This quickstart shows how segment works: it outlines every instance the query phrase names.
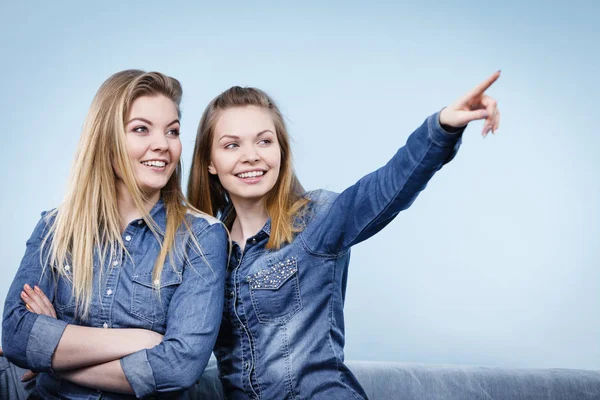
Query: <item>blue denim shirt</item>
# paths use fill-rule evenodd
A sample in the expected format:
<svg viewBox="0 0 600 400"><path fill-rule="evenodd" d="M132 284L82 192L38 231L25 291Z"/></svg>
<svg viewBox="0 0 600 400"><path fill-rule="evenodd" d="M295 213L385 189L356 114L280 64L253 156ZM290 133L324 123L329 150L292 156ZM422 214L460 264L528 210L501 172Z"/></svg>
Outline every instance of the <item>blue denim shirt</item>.
<svg viewBox="0 0 600 400"><path fill-rule="evenodd" d="M43 216L26 245L26 252L8 293L4 308L2 347L8 359L19 366L42 372L37 379L37 390L42 398L99 399L120 399L134 397L113 393L96 391L63 380L52 372L51 358L68 323L72 324L108 328L142 328L164 334L164 341L154 348L137 352L120 359L122 368L137 397L146 397L154 393L181 391L193 385L200 377L209 359L217 336L223 308L223 295L229 242L225 226L212 217L188 214L188 221L204 255L199 255L190 238L189 231L182 227L176 235L175 246L187 253L187 258L175 253L172 259L167 257L160 280L160 297L153 288L152 271L161 248L154 235L142 219L131 222L121 236L130 255L114 255L105 261L101 282L98 281L99 260L96 256L90 316L85 322L75 318L75 304L70 280L60 277L56 283L49 271L42 275L40 256L40 245L47 231L49 220ZM58 319L40 315L27 311L19 295L25 283L39 286L53 303ZM163 202L159 201L149 213L162 230L166 228L166 217Z"/></svg>
<svg viewBox="0 0 600 400"><path fill-rule="evenodd" d="M215 350L222 382L229 399L363 399L366 395L355 377L344 363L344 319L343 310L350 252L350 247L376 234L402 210L408 208L436 171L453 158L460 144L461 133L451 134L441 129L437 113L428 118L409 138L407 142L385 166L363 178L340 194L320 190L307 194L311 200L304 230L290 243L277 250L264 249L270 234L270 221L254 236L248 239L243 255L235 242L228 268L223 319Z"/></svg>

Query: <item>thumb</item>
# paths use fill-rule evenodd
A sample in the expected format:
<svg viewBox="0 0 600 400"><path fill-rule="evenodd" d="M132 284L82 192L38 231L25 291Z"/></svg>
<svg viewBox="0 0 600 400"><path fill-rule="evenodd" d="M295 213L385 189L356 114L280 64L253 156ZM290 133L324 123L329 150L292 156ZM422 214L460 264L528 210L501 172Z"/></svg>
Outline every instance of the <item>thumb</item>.
<svg viewBox="0 0 600 400"><path fill-rule="evenodd" d="M27 382L35 378L38 374L34 372L30 371L28 371L21 377L21 381L23 382Z"/></svg>

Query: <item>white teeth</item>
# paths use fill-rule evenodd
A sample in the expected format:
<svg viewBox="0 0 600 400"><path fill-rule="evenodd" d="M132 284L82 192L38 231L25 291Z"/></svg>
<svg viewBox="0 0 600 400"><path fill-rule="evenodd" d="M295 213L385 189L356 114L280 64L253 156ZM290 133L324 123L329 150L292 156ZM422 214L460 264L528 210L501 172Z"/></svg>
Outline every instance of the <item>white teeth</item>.
<svg viewBox="0 0 600 400"><path fill-rule="evenodd" d="M166 162L162 161L146 161L142 162L143 165L157 167L164 167L166 166Z"/></svg>
<svg viewBox="0 0 600 400"><path fill-rule="evenodd" d="M241 173L237 175L238 177L243 178L250 178L264 175L264 171L250 171L252 172Z"/></svg>

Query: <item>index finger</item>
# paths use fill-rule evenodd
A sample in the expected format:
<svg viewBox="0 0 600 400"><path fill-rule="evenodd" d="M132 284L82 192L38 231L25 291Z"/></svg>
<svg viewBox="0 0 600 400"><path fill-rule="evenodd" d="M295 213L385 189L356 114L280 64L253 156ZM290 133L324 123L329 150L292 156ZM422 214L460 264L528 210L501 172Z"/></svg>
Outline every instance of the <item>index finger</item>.
<svg viewBox="0 0 600 400"><path fill-rule="evenodd" d="M463 98L464 101L481 95L499 78L501 70L498 70L466 94Z"/></svg>
<svg viewBox="0 0 600 400"><path fill-rule="evenodd" d="M41 300L48 310L51 312L52 316L56 318L55 310L53 305L43 291L37 286L35 286L35 289Z"/></svg>

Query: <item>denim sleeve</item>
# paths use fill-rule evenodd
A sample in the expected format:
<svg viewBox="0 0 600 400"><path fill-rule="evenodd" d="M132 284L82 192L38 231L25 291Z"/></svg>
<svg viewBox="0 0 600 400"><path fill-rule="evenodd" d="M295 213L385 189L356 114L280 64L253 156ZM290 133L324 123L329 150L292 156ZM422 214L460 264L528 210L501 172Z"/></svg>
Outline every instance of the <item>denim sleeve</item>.
<svg viewBox="0 0 600 400"><path fill-rule="evenodd" d="M167 313L167 326L163 342L154 348L137 352L120 359L122 368L137 397L144 398L156 393L184 390L195 384L199 379L209 359L218 334L223 309L225 276L229 245L227 232L221 223L216 223L207 227L196 237L204 254L192 256L184 271L182 282L171 299Z"/></svg>
<svg viewBox="0 0 600 400"><path fill-rule="evenodd" d="M49 270L42 271L42 261L44 257L40 257L41 246L48 222L43 216L38 223L26 245L26 251L5 300L2 325L2 348L7 358L16 365L38 372L51 372L51 359L67 324L63 321L43 315L38 315L27 310L20 297L24 285L28 284L32 287L37 284L53 302L54 292L53 279Z"/></svg>
<svg viewBox="0 0 600 400"><path fill-rule="evenodd" d="M318 195L313 199L315 213L312 220L301 235L304 242L310 251L317 253L337 254L374 235L384 227L401 211L409 207L437 171L454 157L461 143L462 131L453 134L445 131L439 124L439 112L427 117L424 123L410 135L405 146L401 147L394 156L386 165L362 178L337 196Z"/></svg>

